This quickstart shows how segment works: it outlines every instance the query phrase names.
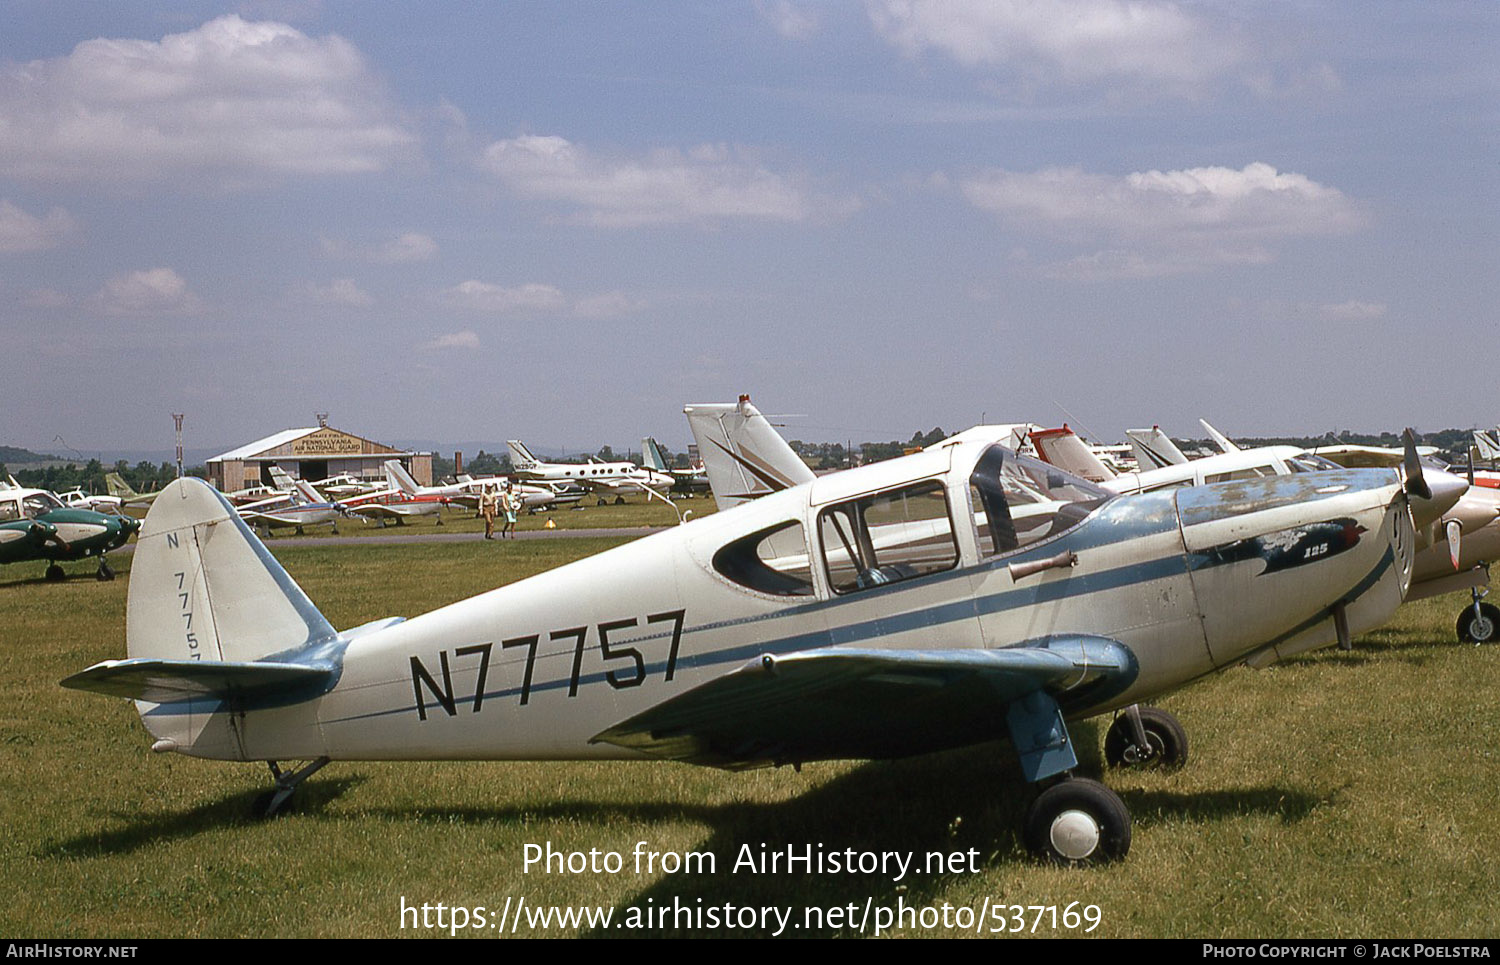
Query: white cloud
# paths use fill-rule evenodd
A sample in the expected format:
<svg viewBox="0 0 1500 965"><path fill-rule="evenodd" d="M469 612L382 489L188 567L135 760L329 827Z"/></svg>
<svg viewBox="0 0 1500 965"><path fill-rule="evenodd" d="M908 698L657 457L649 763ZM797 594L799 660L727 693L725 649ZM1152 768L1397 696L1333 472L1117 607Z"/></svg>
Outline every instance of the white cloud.
<svg viewBox="0 0 1500 965"><path fill-rule="evenodd" d="M570 295L551 285L532 283L509 287L471 280L444 291L441 299L450 307L487 314L508 315L532 314L569 315L593 320L613 318L637 312L645 307L645 301L618 291L582 296Z"/></svg>
<svg viewBox="0 0 1500 965"><path fill-rule="evenodd" d="M1077 245L1104 247L1044 270L1057 277L1098 278L1160 277L1223 264L1260 264L1274 259L1273 243L1294 237L1341 234L1361 227L1365 219L1358 206L1337 190L1295 173L1283 173L1264 163L1253 163L1240 170L1221 167L1139 172L1121 176L1090 174L1077 169L1051 169L1029 173L992 169L962 180L961 191L974 206L997 215L1009 226L1035 229Z"/></svg>
<svg viewBox="0 0 1500 965"><path fill-rule="evenodd" d="M310 284L304 291L307 297L318 304L352 307L367 307L374 304L374 298L359 288L353 280L348 278L339 278L326 285Z"/></svg>
<svg viewBox="0 0 1500 965"><path fill-rule="evenodd" d="M185 280L171 268L157 268L120 274L109 279L95 297L96 304L108 315L177 315L193 313L201 309L201 301L189 289Z"/></svg>
<svg viewBox="0 0 1500 965"><path fill-rule="evenodd" d="M416 139L404 126L356 47L339 37L310 38L284 23L247 21L230 14L163 40L97 39L82 42L67 56L9 66L0 73L0 174L36 180L150 181L203 173L227 185L269 174L344 174L382 170L415 151Z"/></svg>
<svg viewBox="0 0 1500 965"><path fill-rule="evenodd" d="M1367 302L1356 300L1350 300L1336 304L1326 304L1318 307L1317 314L1325 320L1339 322L1368 321L1383 317L1387 311L1387 306L1382 303Z"/></svg>
<svg viewBox="0 0 1500 965"><path fill-rule="evenodd" d="M1152 0L870 0L866 7L877 32L909 58L934 50L969 68L1008 68L1044 83L1096 83L1113 80L1175 85L1185 89L1233 69L1245 56L1240 43L1174 4Z"/></svg>
<svg viewBox="0 0 1500 965"><path fill-rule="evenodd" d="M422 348L429 350L476 349L480 347L480 338L473 330L464 330L458 332L441 335L423 344Z"/></svg>
<svg viewBox="0 0 1500 965"><path fill-rule="evenodd" d="M38 217L27 212L6 200L0 198L0 253L6 253L43 250L55 247L76 229L76 222L63 208L55 207L44 217Z"/></svg>
<svg viewBox="0 0 1500 965"><path fill-rule="evenodd" d="M756 0L754 6L757 14L782 36L787 39L801 41L809 39L817 33L820 25L818 16L810 7L794 3L789 0Z"/></svg>
<svg viewBox="0 0 1500 965"><path fill-rule="evenodd" d="M725 146L705 145L686 152L663 148L641 158L601 159L558 136L524 136L492 143L484 152L482 166L523 198L561 202L582 210L581 220L601 226L622 227L669 223L708 223L737 219L793 222L846 214L858 205L852 201L817 197L793 180L765 169Z"/></svg>
<svg viewBox="0 0 1500 965"><path fill-rule="evenodd" d="M548 313L565 311L568 301L561 291L553 286L531 283L513 287L505 287L470 279L444 292L444 298L450 305L470 310L495 314Z"/></svg>
<svg viewBox="0 0 1500 965"><path fill-rule="evenodd" d="M438 252L438 245L430 236L415 232L407 232L385 242L362 245L336 239L322 238L322 247L325 253L335 257L352 259L382 264L410 263L431 260Z"/></svg>

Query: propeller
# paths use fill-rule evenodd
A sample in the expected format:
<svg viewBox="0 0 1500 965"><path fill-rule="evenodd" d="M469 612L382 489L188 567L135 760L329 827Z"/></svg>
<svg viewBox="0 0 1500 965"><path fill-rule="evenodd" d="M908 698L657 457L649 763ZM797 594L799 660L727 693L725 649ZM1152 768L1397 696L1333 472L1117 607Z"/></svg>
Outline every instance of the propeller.
<svg viewBox="0 0 1500 965"><path fill-rule="evenodd" d="M1413 430L1408 427L1403 432L1404 451L1403 456L1404 483L1403 488L1407 495L1429 500L1432 498L1432 492L1423 475L1422 465L1418 456Z"/></svg>

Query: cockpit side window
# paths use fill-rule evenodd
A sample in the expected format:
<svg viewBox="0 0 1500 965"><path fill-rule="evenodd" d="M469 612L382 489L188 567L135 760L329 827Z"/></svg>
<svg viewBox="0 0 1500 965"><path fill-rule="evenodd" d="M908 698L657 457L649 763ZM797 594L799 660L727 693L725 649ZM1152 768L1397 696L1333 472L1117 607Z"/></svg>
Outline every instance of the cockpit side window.
<svg viewBox="0 0 1500 965"><path fill-rule="evenodd" d="M800 521L792 520L742 537L724 546L714 554L712 565L717 572L734 582L760 592L780 596L811 596L813 591L804 527Z"/></svg>
<svg viewBox="0 0 1500 965"><path fill-rule="evenodd" d="M820 513L819 526L824 559L830 583L836 593L845 594L953 568L958 563L958 552L944 486L940 480L932 480L833 505Z"/></svg>
<svg viewBox="0 0 1500 965"><path fill-rule="evenodd" d="M14 500L0 501L0 521L4 521L15 520L21 518L21 513L18 501Z"/></svg>
<svg viewBox="0 0 1500 965"><path fill-rule="evenodd" d="M25 497L23 503L25 517L34 519L47 514L56 509L63 508L61 503L54 498L42 493L37 493Z"/></svg>
<svg viewBox="0 0 1500 965"><path fill-rule="evenodd" d="M997 556L1017 550L1060 533L1081 521L1094 509L1115 494L1083 479L1063 472L1048 464L1019 455L1001 446L993 446L983 454L970 478L970 494L980 553L984 556Z"/></svg>

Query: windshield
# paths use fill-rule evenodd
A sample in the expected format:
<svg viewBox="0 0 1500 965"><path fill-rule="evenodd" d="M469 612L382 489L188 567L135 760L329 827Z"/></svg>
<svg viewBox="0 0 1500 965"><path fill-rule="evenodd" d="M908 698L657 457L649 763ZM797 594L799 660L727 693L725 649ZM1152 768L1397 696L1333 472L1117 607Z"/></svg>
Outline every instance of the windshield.
<svg viewBox="0 0 1500 965"><path fill-rule="evenodd" d="M23 501L25 515L29 518L36 518L49 513L54 510L63 508L62 503L50 494L37 492L26 496Z"/></svg>
<svg viewBox="0 0 1500 965"><path fill-rule="evenodd" d="M1286 460L1287 467L1293 472L1313 472L1335 470L1345 468L1327 459L1308 452L1303 452Z"/></svg>
<svg viewBox="0 0 1500 965"><path fill-rule="evenodd" d="M1071 527L1116 494L1082 478L1068 473L1055 466L1016 453L1002 446L996 445L989 448L980 459L970 479L971 496L981 552L986 555L998 555L1053 536Z"/></svg>

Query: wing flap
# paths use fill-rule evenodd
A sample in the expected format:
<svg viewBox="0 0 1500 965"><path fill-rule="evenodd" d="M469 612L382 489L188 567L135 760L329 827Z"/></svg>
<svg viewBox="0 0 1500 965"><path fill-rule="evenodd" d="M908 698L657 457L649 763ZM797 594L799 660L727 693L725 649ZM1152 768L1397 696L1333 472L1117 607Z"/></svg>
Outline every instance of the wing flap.
<svg viewBox="0 0 1500 965"><path fill-rule="evenodd" d="M1014 701L1041 691L1064 705L1098 702L1126 689L1138 670L1134 655L1119 642L1103 637L1075 635L1050 637L1003 649L891 650L828 648L780 656L766 655L613 726L592 738L663 758L734 769L811 760L897 757L1000 738L1008 733L1007 710Z"/></svg>

